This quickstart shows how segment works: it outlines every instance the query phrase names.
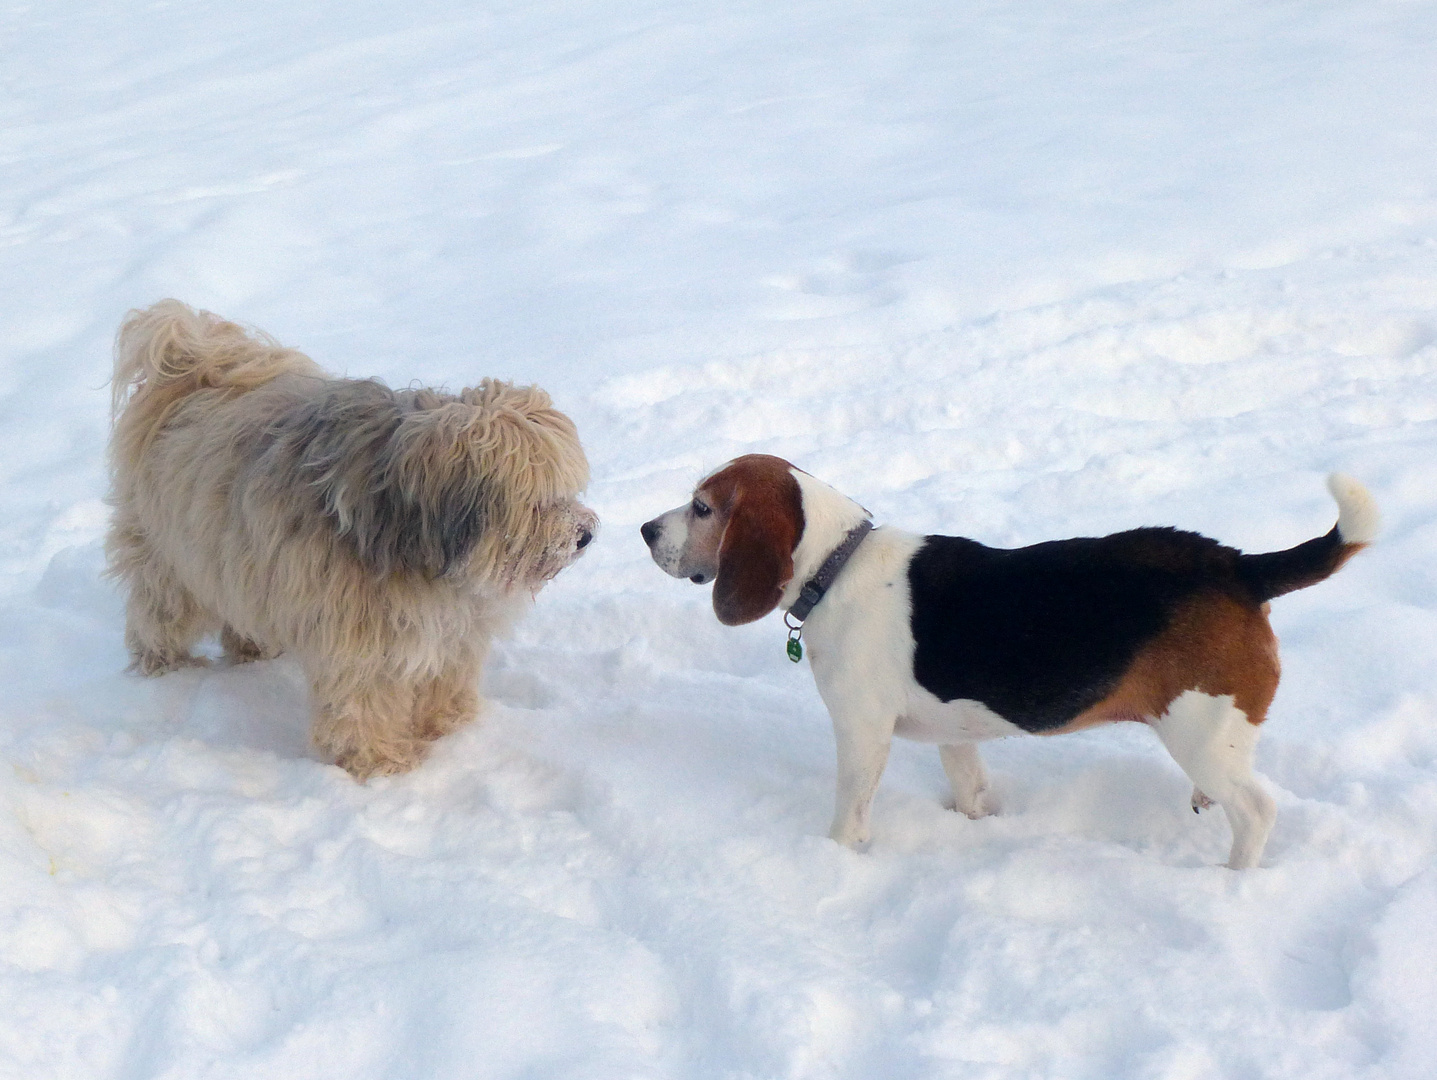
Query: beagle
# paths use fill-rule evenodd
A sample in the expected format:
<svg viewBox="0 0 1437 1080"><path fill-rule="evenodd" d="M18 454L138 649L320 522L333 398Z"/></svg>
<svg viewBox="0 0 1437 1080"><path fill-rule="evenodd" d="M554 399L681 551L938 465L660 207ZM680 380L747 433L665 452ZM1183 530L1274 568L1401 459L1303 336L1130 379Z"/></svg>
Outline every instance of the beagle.
<svg viewBox="0 0 1437 1080"><path fill-rule="evenodd" d="M830 836L851 848L868 840L870 808L894 735L936 744L959 811L975 819L992 811L978 741L1023 733L1052 735L1119 720L1147 723L1194 784L1192 807L1222 805L1232 829L1230 868L1257 866L1275 818L1275 802L1252 774L1253 748L1280 678L1277 642L1267 619L1269 599L1326 579L1375 537L1380 519L1375 502L1360 482L1335 474L1327 481L1340 513L1332 531L1282 552L1246 555L1196 533L1157 527L1001 550L962 537L916 535L888 526L873 528L863 507L779 457L747 454L703 479L690 502L643 524L640 531L657 565L671 575L713 585L714 612L725 625L745 624L781 607L795 643L801 633L821 697L832 718L837 744L837 800Z"/></svg>

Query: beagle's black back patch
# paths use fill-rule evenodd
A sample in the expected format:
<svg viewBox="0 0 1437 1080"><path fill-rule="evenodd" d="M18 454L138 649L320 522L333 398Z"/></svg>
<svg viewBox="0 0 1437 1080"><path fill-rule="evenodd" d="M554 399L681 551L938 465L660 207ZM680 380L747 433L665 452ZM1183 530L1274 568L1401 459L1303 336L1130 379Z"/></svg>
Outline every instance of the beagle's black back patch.
<svg viewBox="0 0 1437 1080"><path fill-rule="evenodd" d="M1062 540L1016 549L996 549L959 537L929 536L910 562L911 627L915 643L914 675L917 682L940 700L973 699L1030 733L1058 728L1108 695L1144 645L1167 626L1180 603L1198 591L1216 589L1246 598L1248 591L1236 578L1239 553L1199 534L1168 528L1142 528L1105 537Z"/></svg>

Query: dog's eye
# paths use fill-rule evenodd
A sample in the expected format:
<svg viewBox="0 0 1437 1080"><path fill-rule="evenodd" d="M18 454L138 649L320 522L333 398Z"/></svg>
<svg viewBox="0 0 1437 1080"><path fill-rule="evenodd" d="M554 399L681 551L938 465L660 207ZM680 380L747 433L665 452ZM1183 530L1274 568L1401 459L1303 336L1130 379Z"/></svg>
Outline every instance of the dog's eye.
<svg viewBox="0 0 1437 1080"><path fill-rule="evenodd" d="M712 512L711 508L700 500L695 499L692 504L692 509L695 516L701 518L709 516Z"/></svg>

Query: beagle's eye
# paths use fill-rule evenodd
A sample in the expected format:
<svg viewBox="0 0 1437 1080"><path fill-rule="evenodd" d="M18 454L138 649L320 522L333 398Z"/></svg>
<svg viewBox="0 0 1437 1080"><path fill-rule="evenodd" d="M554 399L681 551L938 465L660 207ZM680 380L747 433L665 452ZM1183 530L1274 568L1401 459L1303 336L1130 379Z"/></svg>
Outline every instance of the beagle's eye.
<svg viewBox="0 0 1437 1080"><path fill-rule="evenodd" d="M692 504L692 510L695 516L699 518L704 518L708 516L712 513L712 508L696 497Z"/></svg>

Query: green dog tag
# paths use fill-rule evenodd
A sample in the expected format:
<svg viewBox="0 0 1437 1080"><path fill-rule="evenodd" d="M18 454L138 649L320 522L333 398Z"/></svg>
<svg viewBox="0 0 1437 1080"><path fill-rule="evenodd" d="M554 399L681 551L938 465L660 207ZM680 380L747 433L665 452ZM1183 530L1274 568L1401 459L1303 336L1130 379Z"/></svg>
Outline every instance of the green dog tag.
<svg viewBox="0 0 1437 1080"><path fill-rule="evenodd" d="M803 647L801 641L796 637L790 637L787 642L787 653L789 658L792 662L797 663L802 659L803 653Z"/></svg>

